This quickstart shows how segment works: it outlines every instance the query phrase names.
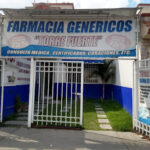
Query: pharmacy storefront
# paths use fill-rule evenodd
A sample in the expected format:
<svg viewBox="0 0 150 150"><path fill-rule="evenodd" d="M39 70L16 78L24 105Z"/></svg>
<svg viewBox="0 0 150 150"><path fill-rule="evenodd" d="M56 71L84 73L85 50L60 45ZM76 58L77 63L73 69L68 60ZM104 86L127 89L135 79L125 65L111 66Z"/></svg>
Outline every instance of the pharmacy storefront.
<svg viewBox="0 0 150 150"><path fill-rule="evenodd" d="M103 57L101 58L108 57L112 58L115 57L136 57L135 40L135 34L133 34L135 23L134 19L126 19L122 20L119 19L115 20L109 19L108 21L104 20L96 21L98 20L84 21L71 21L73 20L67 21L45 21L41 20L37 21L29 20L25 21L19 20L6 20L4 24L6 24L5 29L6 33L4 34L4 38L2 50L2 56L12 56L47 57L61 58L64 57L71 58L69 57L80 58L98 58Z"/></svg>
<svg viewBox="0 0 150 150"><path fill-rule="evenodd" d="M106 92L108 93L106 99L115 98L131 115L135 115L132 108L134 79L133 80L135 60L139 57L136 49L138 33L137 28L136 9L131 9L117 9L83 10L45 10L23 9L17 10L13 9L5 9L2 24L1 40L2 46L1 51L1 55L4 61L5 69L6 70L12 69L9 71L4 71L6 77L10 76L9 80L18 79L18 73L14 73L13 69L19 68L21 76L20 79L24 81L20 86L22 85L23 89L29 89L29 97L25 100L29 102L28 123L28 127L37 125L74 126L82 126L83 118L83 98L93 98L98 99L103 95L101 94L102 86L101 80L97 77L91 77L91 72L93 72L104 59L115 59L114 63L116 67L116 79L114 84L110 83L106 86ZM6 94L5 89L9 87L13 94L13 87L19 85L13 81L10 85L3 82L1 105L1 121L4 115L3 103L8 100ZM16 67L18 60L22 62L21 66ZM22 96L22 89L16 94ZM14 61L14 63L5 63L9 61Z"/></svg>

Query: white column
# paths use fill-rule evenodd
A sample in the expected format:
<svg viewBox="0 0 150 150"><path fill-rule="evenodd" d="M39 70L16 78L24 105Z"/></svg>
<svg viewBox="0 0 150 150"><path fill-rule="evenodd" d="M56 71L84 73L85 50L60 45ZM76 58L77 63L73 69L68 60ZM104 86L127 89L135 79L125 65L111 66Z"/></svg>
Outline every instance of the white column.
<svg viewBox="0 0 150 150"><path fill-rule="evenodd" d="M2 77L1 75L1 113L0 111L1 115L1 117L0 120L1 118L0 122L4 121L3 120L3 109L4 95L4 77L5 73L4 75L5 69L5 60L2 60L2 64L1 73Z"/></svg>
<svg viewBox="0 0 150 150"><path fill-rule="evenodd" d="M29 97L29 101L28 114L28 122L27 126L30 128L31 127L32 117L32 107L33 109L32 104L33 106L32 102L33 104L32 98L33 100L33 94L34 90L33 92L33 86L34 82L33 81L34 71L33 67L34 65L34 61L32 57L31 60L31 64L30 68L31 66L30 71L30 86Z"/></svg>
<svg viewBox="0 0 150 150"><path fill-rule="evenodd" d="M35 96L35 91L36 77L36 61L34 61L33 64L33 69L32 67L33 73L33 87L32 92L33 90L32 94L33 92L32 97L33 97L32 100L32 122L30 123L33 123L34 117L34 110Z"/></svg>
<svg viewBox="0 0 150 150"><path fill-rule="evenodd" d="M84 78L84 64L82 61L81 66L81 93L80 102L81 100L80 105L80 124L82 127L83 121L83 92Z"/></svg>
<svg viewBox="0 0 150 150"><path fill-rule="evenodd" d="M134 59L133 64L133 88L132 97L133 95L132 100L132 104L133 118L133 129L135 127L134 120L137 120L138 118L138 108L139 99L139 95L138 91L139 93L138 81L139 77L138 76L138 70L139 72L138 67L138 61L135 61Z"/></svg>

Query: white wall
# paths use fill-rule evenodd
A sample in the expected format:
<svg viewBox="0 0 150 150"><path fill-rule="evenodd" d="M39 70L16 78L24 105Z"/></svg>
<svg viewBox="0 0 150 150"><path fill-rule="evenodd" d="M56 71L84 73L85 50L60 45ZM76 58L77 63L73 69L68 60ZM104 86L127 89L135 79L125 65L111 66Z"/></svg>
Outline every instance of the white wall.
<svg viewBox="0 0 150 150"><path fill-rule="evenodd" d="M117 60L115 61L116 67L116 76L115 85L126 87L132 88L133 86L133 61L131 60Z"/></svg>
<svg viewBox="0 0 150 150"><path fill-rule="evenodd" d="M66 71L67 67L63 64L59 63L58 65L57 63L55 70L59 72L55 72L55 81L54 82L62 83L62 76L63 78L63 82L66 82L66 78L67 78L66 74L67 70ZM63 74L62 72L63 70Z"/></svg>

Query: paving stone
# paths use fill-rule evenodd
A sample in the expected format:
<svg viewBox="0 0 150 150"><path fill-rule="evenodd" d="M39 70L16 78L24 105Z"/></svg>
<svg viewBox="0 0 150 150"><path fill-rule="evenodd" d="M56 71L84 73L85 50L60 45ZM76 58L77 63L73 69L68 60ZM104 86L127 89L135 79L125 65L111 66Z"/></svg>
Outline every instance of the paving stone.
<svg viewBox="0 0 150 150"><path fill-rule="evenodd" d="M110 124L100 124L100 128L110 130L112 130L112 128Z"/></svg>
<svg viewBox="0 0 150 150"><path fill-rule="evenodd" d="M95 105L95 107L101 107L101 105Z"/></svg>
<svg viewBox="0 0 150 150"><path fill-rule="evenodd" d="M107 116L105 115L98 114L97 117L100 118L107 118Z"/></svg>
<svg viewBox="0 0 150 150"><path fill-rule="evenodd" d="M7 121L3 124L8 125L12 125L21 126L19 125L23 126L27 126L27 121Z"/></svg>
<svg viewBox="0 0 150 150"><path fill-rule="evenodd" d="M97 114L105 114L105 112L103 111L96 111Z"/></svg>
<svg viewBox="0 0 150 150"><path fill-rule="evenodd" d="M98 122L102 124L105 123L109 123L109 120L107 119L98 119Z"/></svg>
<svg viewBox="0 0 150 150"><path fill-rule="evenodd" d="M95 108L96 110L100 110L100 111L104 109L102 108Z"/></svg>

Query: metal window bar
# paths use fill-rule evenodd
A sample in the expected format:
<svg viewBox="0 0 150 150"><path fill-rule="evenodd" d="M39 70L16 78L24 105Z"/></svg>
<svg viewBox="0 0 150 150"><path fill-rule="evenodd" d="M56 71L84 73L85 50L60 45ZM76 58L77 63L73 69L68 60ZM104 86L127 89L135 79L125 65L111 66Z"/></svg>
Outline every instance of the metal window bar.
<svg viewBox="0 0 150 150"><path fill-rule="evenodd" d="M63 104L63 86L64 88L63 84L64 86L63 79L64 78L63 71L63 66L64 68L63 64L63 62L61 68L62 68L61 72L62 76L62 80L61 84L62 82L61 91L61 115L62 117L62 112ZM60 119L60 125L62 122L62 118L61 116Z"/></svg>
<svg viewBox="0 0 150 150"><path fill-rule="evenodd" d="M76 121L77 113L77 96L78 90L77 92L78 89L77 88L78 84L77 79L77 63L76 65L76 78L75 82L76 80L75 84L76 82L75 88L76 86L75 93L75 126L77 121L77 119Z"/></svg>
<svg viewBox="0 0 150 150"><path fill-rule="evenodd" d="M81 89L80 93L81 91L80 96L80 126L82 126L83 120L83 89L84 91L83 87L84 83L83 84L84 80L84 63L81 63L81 87L80 91Z"/></svg>
<svg viewBox="0 0 150 150"><path fill-rule="evenodd" d="M68 63L66 63L66 98L65 105L66 103L65 108L65 125L66 127L67 119L67 110L68 112L67 108L68 98L67 100L68 92Z"/></svg>
<svg viewBox="0 0 150 150"><path fill-rule="evenodd" d="M46 121L46 126L48 123L48 118L49 106L50 94L49 90L50 82L50 74L49 70L50 72L50 67L49 66L50 66L48 62L48 68L47 67L48 71L48 75L47 73L48 78L47 87L47 107L46 116L47 114Z"/></svg>
<svg viewBox="0 0 150 150"><path fill-rule="evenodd" d="M41 69L41 62L38 63L39 66L37 67L38 73L39 76L38 76L39 80L38 83L39 85L38 85L38 107L37 107L37 111L34 111L37 112L37 117L39 115L40 112L39 113L40 97L42 96L40 94L41 93L40 86L41 85L41 75L40 74L41 74L41 71L39 69ZM37 118L37 126L39 122L38 122L38 118ZM37 65L37 64L36 64ZM39 67L39 68L38 68Z"/></svg>
<svg viewBox="0 0 150 150"><path fill-rule="evenodd" d="M42 118L43 120L43 114L44 116L43 112L44 114L43 110L44 112L44 100L45 96L44 98L45 94L45 61L43 64L43 80L42 91L43 89L42 94ZM42 120L42 125L43 125L43 121Z"/></svg>
<svg viewBox="0 0 150 150"><path fill-rule="evenodd" d="M52 84L52 96L51 109L51 125L53 122L53 116L52 118L53 114L53 107L54 93L54 85L55 75L54 77L55 72L54 71L55 63L52 63L52 70L53 72L52 71L53 75L52 79L53 77Z"/></svg>
<svg viewBox="0 0 150 150"><path fill-rule="evenodd" d="M57 85L56 98L56 116L58 116L58 113L57 115L58 112L57 113L58 110L58 93L59 95L58 91L59 85L58 80L59 74L60 73L56 74L56 80L57 84L56 87ZM56 70L58 71L60 66L59 62L57 62L57 69ZM57 121L55 124L57 125Z"/></svg>
<svg viewBox="0 0 150 150"><path fill-rule="evenodd" d="M72 96L73 92L73 74L74 73L70 73L71 75L71 96L70 109L70 126L71 128L72 116L72 108L73 102L72 104L73 98ZM71 69L72 72L73 72L73 63L71 63L72 68Z"/></svg>

